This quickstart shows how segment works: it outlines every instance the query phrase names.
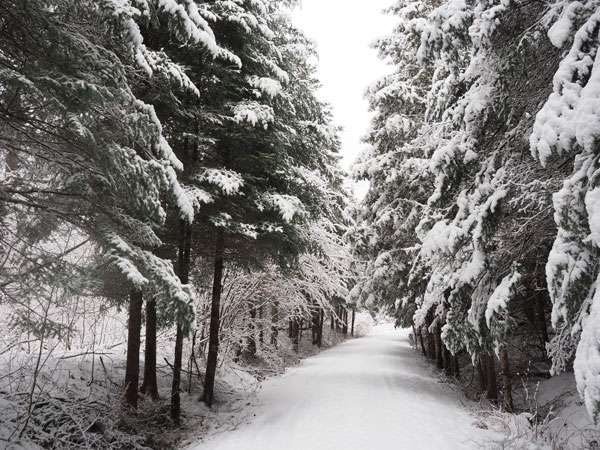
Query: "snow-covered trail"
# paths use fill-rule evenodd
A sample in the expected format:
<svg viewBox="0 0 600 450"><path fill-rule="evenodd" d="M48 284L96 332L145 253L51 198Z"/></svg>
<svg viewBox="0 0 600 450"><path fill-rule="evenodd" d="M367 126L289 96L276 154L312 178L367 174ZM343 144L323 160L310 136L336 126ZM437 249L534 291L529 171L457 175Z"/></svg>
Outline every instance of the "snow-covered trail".
<svg viewBox="0 0 600 450"><path fill-rule="evenodd" d="M474 419L459 403L454 392L437 380L431 370L411 349L405 332L396 331L389 325L377 326L370 336L349 341L305 360L298 368L291 369L283 376L266 381L258 396L259 404L253 421L233 431L222 433L205 442L191 447L196 450L371 450L395 449L400 450L465 449L482 448L487 440L483 431L473 426Z"/></svg>

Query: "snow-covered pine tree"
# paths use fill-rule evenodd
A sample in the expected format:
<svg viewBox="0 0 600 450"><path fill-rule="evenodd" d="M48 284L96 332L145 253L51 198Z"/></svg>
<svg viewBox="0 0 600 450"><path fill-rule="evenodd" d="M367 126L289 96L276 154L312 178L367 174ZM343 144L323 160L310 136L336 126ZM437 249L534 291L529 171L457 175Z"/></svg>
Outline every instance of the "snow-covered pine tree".
<svg viewBox="0 0 600 450"><path fill-rule="evenodd" d="M149 50L144 43L140 28L158 20L168 23L173 36L183 43L201 45L211 54L236 61L235 57L216 45L212 32L192 2L78 2L58 1L49 6L43 1L2 3L0 10L3 33L0 39L3 154L11 166L3 170L2 202L9 212L2 222L29 240L24 245L50 248L35 258L20 259L14 251L3 281L4 294L15 297L13 290L23 285L24 273L53 284L56 265L64 255L55 251L49 243L64 234L64 223L74 227L85 238L89 238L101 249L102 259L118 269L136 289L161 300L160 313L189 323L192 316L190 291L176 276L171 263L156 256L151 250L161 243L155 232L165 220L165 201L174 206L183 220L192 221L193 215L192 202L178 182L176 172L183 167L169 145L153 107L139 99L135 92L138 85L152 75L179 85L195 96L199 93L183 70L162 52ZM137 387L128 382L130 403L135 404ZM131 376L137 380L137 370L132 366Z"/></svg>
<svg viewBox="0 0 600 450"><path fill-rule="evenodd" d="M309 58L315 55L311 45L289 22L289 18L280 13L285 2L256 2L250 3L218 1L204 5L210 15L208 19L218 42L239 56L239 65L226 63L202 49L172 45L167 32L149 28L147 41L150 48L162 48L170 59L186 67L190 79L201 94L200 101L181 91L142 86L144 95L154 106L175 152L185 167L181 178L184 189L195 205L196 220L191 228L181 224L176 211L168 219L164 232L165 239L178 247L178 236L187 235L184 252L198 268L197 284L213 284L213 311L218 315L223 259L231 270L269 265L273 261L287 268L298 263L297 255L306 250L319 251L308 229L309 223L322 217L327 218L333 228L339 226L344 199L340 192L342 175L336 167L338 142L327 108L314 96L318 85ZM205 400L211 403L217 356L219 316L213 315ZM178 330L176 357L181 351L182 330ZM208 261L215 262L211 270L206 270ZM173 393L179 392L174 383Z"/></svg>
<svg viewBox="0 0 600 450"><path fill-rule="evenodd" d="M502 350L510 318L505 311L527 319L521 331L531 343L526 352L539 345L538 336L547 336L545 325L545 298L540 287L542 276L539 254L547 254L552 232L549 190L556 185L556 172L541 172L526 155L525 135L557 64L547 57L548 44L533 31L544 11L539 5L502 1L448 1L437 4L421 1L402 1L390 10L401 19L392 37L378 43L380 50L397 70L370 93L375 113L369 151L356 170L372 184L357 226L356 247L368 263L366 281L353 289L353 294L394 304L400 322L407 327L412 322L432 334L438 360L445 364L437 333L441 331L443 344L456 355L465 350L476 361L481 354L493 373L493 350ZM495 290L513 279L513 262L520 262L518 287L503 290L506 309L487 308ZM402 133L392 136L387 129L397 122ZM528 236L515 243L513 235ZM486 311L491 311L490 322L486 324ZM495 387L489 385L489 395L494 396ZM528 76L529 71L538 73L537 77Z"/></svg>
<svg viewBox="0 0 600 450"><path fill-rule="evenodd" d="M598 106L600 91L600 72L598 68L600 40L600 3L596 1L581 2L571 1L554 1L542 19L549 39L560 52L560 64L553 78L553 90L536 116L530 140L532 154L550 171L558 165L574 167L572 173L565 179L561 189L553 197L555 219L558 230L546 267L548 288L553 304L552 321L559 334L550 348L553 354L555 371L562 370L572 357L573 343L578 341L574 367L579 391L591 416L598 422L600 415L600 389L598 357L600 350L598 342L600 301L598 297L599 258L600 254L598 199L598 145L600 133Z"/></svg>

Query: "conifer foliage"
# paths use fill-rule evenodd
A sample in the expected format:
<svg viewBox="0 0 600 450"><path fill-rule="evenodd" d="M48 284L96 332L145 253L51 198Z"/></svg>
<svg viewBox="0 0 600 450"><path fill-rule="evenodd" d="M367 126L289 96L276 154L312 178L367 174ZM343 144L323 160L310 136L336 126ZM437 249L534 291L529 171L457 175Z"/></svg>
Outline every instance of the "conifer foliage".
<svg viewBox="0 0 600 450"><path fill-rule="evenodd" d="M253 340L254 352L264 340L234 334L270 330L272 352L277 350L277 333L289 323L309 322L317 311L335 316L329 302L345 293L349 258L341 239L347 225L342 213L347 200L338 163L339 140L327 105L317 99L313 44L292 25L288 14L294 2L275 0L230 1L162 0L6 1L0 5L0 299L10 309L11 327L37 331L41 353L44 336L61 341L73 331L52 313L61 306L56 291L72 297L88 296L104 308L124 307L129 312L125 402L134 409L139 404L140 348L145 349L142 391L157 401L157 331L176 329L172 367L171 415L176 424L181 421L180 394L186 355L205 381L203 398L209 406L219 394L214 390L218 358L237 347L238 353ZM236 328L223 323L234 281L243 279L246 284L260 279L262 294L273 308L267 317L261 297L251 296L235 306L237 315L246 319ZM31 314L31 301L47 305L45 318ZM206 357L206 371L199 369L197 357ZM196 345L199 330L208 331ZM139 345L145 323L145 344ZM202 301L210 290L211 302ZM286 283L282 294L278 281Z"/></svg>
<svg viewBox="0 0 600 450"><path fill-rule="evenodd" d="M512 409L511 362L522 372L527 364L544 364L550 356L554 373L574 367L579 389L593 418L600 413L598 390L598 330L597 309L598 248L596 240L596 162L598 143L598 2L567 1L533 2L516 0L428 1L397 1L388 11L399 19L393 34L375 44L382 56L395 70L372 86L367 96L375 116L366 141L370 146L355 166L355 178L369 180L370 190L348 235L364 274L350 294L359 301L393 311L401 325L414 326L425 352L429 341L440 365L452 372L453 360L467 354L481 376L482 388L490 398L497 398L495 364L503 375L502 400L506 409Z"/></svg>

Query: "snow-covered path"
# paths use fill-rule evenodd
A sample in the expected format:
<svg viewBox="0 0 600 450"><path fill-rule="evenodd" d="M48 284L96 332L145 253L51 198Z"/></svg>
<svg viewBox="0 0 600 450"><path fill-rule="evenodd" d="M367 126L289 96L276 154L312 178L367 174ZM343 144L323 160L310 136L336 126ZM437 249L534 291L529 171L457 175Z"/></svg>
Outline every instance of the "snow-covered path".
<svg viewBox="0 0 600 450"><path fill-rule="evenodd" d="M484 431L473 427L474 419L459 403L454 392L438 381L427 366L409 346L406 334L395 330L390 326L377 326L370 336L349 341L306 360L297 368L292 369L283 376L266 381L259 395L259 406L253 421L233 431L219 434L210 440L191 448L198 450L376 450L392 449L403 450L467 449L482 448L485 441Z"/></svg>

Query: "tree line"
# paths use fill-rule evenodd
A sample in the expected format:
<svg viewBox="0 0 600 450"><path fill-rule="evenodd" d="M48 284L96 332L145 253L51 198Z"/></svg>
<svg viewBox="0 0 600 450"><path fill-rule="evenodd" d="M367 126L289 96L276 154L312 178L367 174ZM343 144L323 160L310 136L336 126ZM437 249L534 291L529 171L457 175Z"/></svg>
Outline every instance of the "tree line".
<svg viewBox="0 0 600 450"><path fill-rule="evenodd" d="M371 182L364 204L352 211L356 221L349 233L357 263L364 275L352 291L351 298L394 313L400 325L415 328L415 342L451 374L466 366L480 379L480 390L509 410L513 410L512 380L520 376L546 376L574 369L579 392L593 418L600 412L598 390L598 310L599 242L597 238L598 216L598 86L600 3L569 1L474 0L458 1L401 0L387 10L398 19L393 34L378 41L375 48L394 70L369 88L368 97L374 116L366 141L369 146L356 165L354 176Z"/></svg>
<svg viewBox="0 0 600 450"><path fill-rule="evenodd" d="M127 349L124 402L136 408L140 394L157 399L157 330L176 329L172 359L171 418L180 423L182 378L185 373L184 340L191 337L192 366L194 352L205 355L203 401L210 406L215 400L215 379L219 356L227 351L239 358L265 346L277 347L279 331L287 331L296 344L302 329L312 329L314 345L321 345L324 317L347 323L345 296L349 279L348 251L342 239L350 219L343 214L348 200L338 162L340 143L328 105L317 98L315 46L291 23L290 10L296 2L284 0L82 0L10 0L0 3L0 304L9 306L11 327L27 330L41 342L51 338L68 342L74 327L51 314L70 297L92 298L104 307L127 310ZM140 351L144 353L143 380L140 376Z"/></svg>

